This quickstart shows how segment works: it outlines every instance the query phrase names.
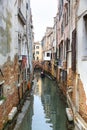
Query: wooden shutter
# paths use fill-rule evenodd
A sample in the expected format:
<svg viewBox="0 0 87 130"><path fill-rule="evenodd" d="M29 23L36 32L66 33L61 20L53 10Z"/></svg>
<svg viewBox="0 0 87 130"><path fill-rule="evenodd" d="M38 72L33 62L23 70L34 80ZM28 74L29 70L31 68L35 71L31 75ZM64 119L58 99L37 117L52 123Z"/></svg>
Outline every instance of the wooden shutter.
<svg viewBox="0 0 87 130"><path fill-rule="evenodd" d="M72 71L75 72L76 72L76 28L72 33Z"/></svg>

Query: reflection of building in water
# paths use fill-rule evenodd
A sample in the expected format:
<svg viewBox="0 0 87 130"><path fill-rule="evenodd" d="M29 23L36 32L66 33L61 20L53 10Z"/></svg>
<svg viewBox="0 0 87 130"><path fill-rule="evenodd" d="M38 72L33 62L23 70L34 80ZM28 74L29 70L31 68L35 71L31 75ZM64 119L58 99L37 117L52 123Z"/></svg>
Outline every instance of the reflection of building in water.
<svg viewBox="0 0 87 130"><path fill-rule="evenodd" d="M65 122L64 121L64 109L60 109L63 107L65 106L62 106L62 102L60 101L60 97L59 99L57 94L56 96L57 92L56 94L57 91L55 86L54 88L54 83L52 87L52 83L51 81L49 82L48 83L46 79L44 79L44 83L42 83L43 87L42 85L42 94L41 98L44 109L45 116L46 120L46 123L49 123L50 127L52 127L53 130L63 130ZM62 112L62 116L61 114Z"/></svg>
<svg viewBox="0 0 87 130"><path fill-rule="evenodd" d="M52 97L51 96L53 95L45 94L45 92L43 97L42 95L42 101L44 108L45 116L46 120L47 121L45 122L50 124L50 127L55 127L54 123L55 125L56 123L56 113L54 109L54 105L51 104L53 104L51 99ZM55 128L54 130L56 130Z"/></svg>
<svg viewBox="0 0 87 130"><path fill-rule="evenodd" d="M46 118L49 118L50 116L50 95L44 95L44 108L46 116Z"/></svg>
<svg viewBox="0 0 87 130"><path fill-rule="evenodd" d="M37 77L36 76L36 81L34 93L36 94L34 95L38 95L41 96L42 92L42 87L41 89L42 84L41 80Z"/></svg>
<svg viewBox="0 0 87 130"><path fill-rule="evenodd" d="M65 122L66 119L65 114L65 110L64 112L65 107L63 103L64 102L61 102L60 98L60 94L57 93L58 91L56 86L55 88L56 84L56 83L52 81L45 77L46 78L42 79L37 75L35 78L35 95L38 95L41 99L42 104L44 111L45 117L45 121L50 128L51 130L51 126L53 130L67 130L63 128L67 127L64 125L66 125Z"/></svg>

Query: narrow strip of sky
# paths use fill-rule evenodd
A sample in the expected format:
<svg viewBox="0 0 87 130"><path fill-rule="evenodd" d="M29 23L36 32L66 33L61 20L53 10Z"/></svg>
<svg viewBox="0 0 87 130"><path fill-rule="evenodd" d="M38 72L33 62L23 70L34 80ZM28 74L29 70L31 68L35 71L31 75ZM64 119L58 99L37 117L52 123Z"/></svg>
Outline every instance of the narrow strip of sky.
<svg viewBox="0 0 87 130"><path fill-rule="evenodd" d="M31 0L31 4L32 14L34 29L34 37L35 41L41 41L43 36L44 36L46 29L46 27L53 27L54 19L52 19L56 16L57 12L57 0Z"/></svg>

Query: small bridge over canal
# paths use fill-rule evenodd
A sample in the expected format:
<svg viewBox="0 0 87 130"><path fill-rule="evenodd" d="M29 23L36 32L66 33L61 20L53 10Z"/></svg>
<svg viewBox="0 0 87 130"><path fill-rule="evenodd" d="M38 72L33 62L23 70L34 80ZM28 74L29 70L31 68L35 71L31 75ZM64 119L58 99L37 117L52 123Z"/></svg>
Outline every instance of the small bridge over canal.
<svg viewBox="0 0 87 130"><path fill-rule="evenodd" d="M33 67L34 69L37 68L43 69L44 65L44 61L33 61Z"/></svg>

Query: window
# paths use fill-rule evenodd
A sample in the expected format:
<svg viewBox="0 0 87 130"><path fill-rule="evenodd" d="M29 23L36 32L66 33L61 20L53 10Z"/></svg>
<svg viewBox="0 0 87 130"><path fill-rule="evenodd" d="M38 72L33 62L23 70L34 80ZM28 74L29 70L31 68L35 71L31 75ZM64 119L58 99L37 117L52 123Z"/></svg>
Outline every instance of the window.
<svg viewBox="0 0 87 130"><path fill-rule="evenodd" d="M50 53L47 53L47 57L51 56L50 55Z"/></svg>
<svg viewBox="0 0 87 130"><path fill-rule="evenodd" d="M66 59L66 43L64 43L64 59Z"/></svg>
<svg viewBox="0 0 87 130"><path fill-rule="evenodd" d="M70 15L70 0L69 1L69 17Z"/></svg>
<svg viewBox="0 0 87 130"><path fill-rule="evenodd" d="M36 51L36 54L39 54L39 51Z"/></svg>
<svg viewBox="0 0 87 130"><path fill-rule="evenodd" d="M39 46L36 46L36 49L39 49Z"/></svg>
<svg viewBox="0 0 87 130"><path fill-rule="evenodd" d="M26 8L28 11L28 3L26 3Z"/></svg>
<svg viewBox="0 0 87 130"><path fill-rule="evenodd" d="M61 4L63 8L63 6L64 0L61 0Z"/></svg>
<svg viewBox="0 0 87 130"><path fill-rule="evenodd" d="M35 60L35 54L33 52L33 57Z"/></svg>
<svg viewBox="0 0 87 130"><path fill-rule="evenodd" d="M60 0L59 3L60 3L59 6L59 21L60 21L62 14L63 10L63 6L64 0Z"/></svg>
<svg viewBox="0 0 87 130"><path fill-rule="evenodd" d="M63 56L63 40L59 46L59 66L62 66Z"/></svg>
<svg viewBox="0 0 87 130"><path fill-rule="evenodd" d="M68 38L66 41L66 50L67 52L70 51L70 40Z"/></svg>
<svg viewBox="0 0 87 130"><path fill-rule="evenodd" d="M21 55L21 40L18 39L18 54Z"/></svg>
<svg viewBox="0 0 87 130"><path fill-rule="evenodd" d="M62 71L62 80L65 81L67 80L67 71L63 70Z"/></svg>
<svg viewBox="0 0 87 130"><path fill-rule="evenodd" d="M52 58L52 52L51 54L51 60Z"/></svg>
<svg viewBox="0 0 87 130"><path fill-rule="evenodd" d="M68 23L68 9L67 7L65 14L65 27Z"/></svg>
<svg viewBox="0 0 87 130"><path fill-rule="evenodd" d="M73 72L76 72L76 28L72 33L72 68Z"/></svg>
<svg viewBox="0 0 87 130"><path fill-rule="evenodd" d="M27 80L27 75L26 68L23 73L23 79L26 80Z"/></svg>
<svg viewBox="0 0 87 130"><path fill-rule="evenodd" d="M3 85L0 85L0 99L3 95Z"/></svg>
<svg viewBox="0 0 87 130"><path fill-rule="evenodd" d="M66 26L68 23L68 8L67 6L66 13Z"/></svg>
<svg viewBox="0 0 87 130"><path fill-rule="evenodd" d="M37 56L37 61L39 59Z"/></svg>
<svg viewBox="0 0 87 130"><path fill-rule="evenodd" d="M64 26L62 21L61 26L61 37L62 37L64 30Z"/></svg>

